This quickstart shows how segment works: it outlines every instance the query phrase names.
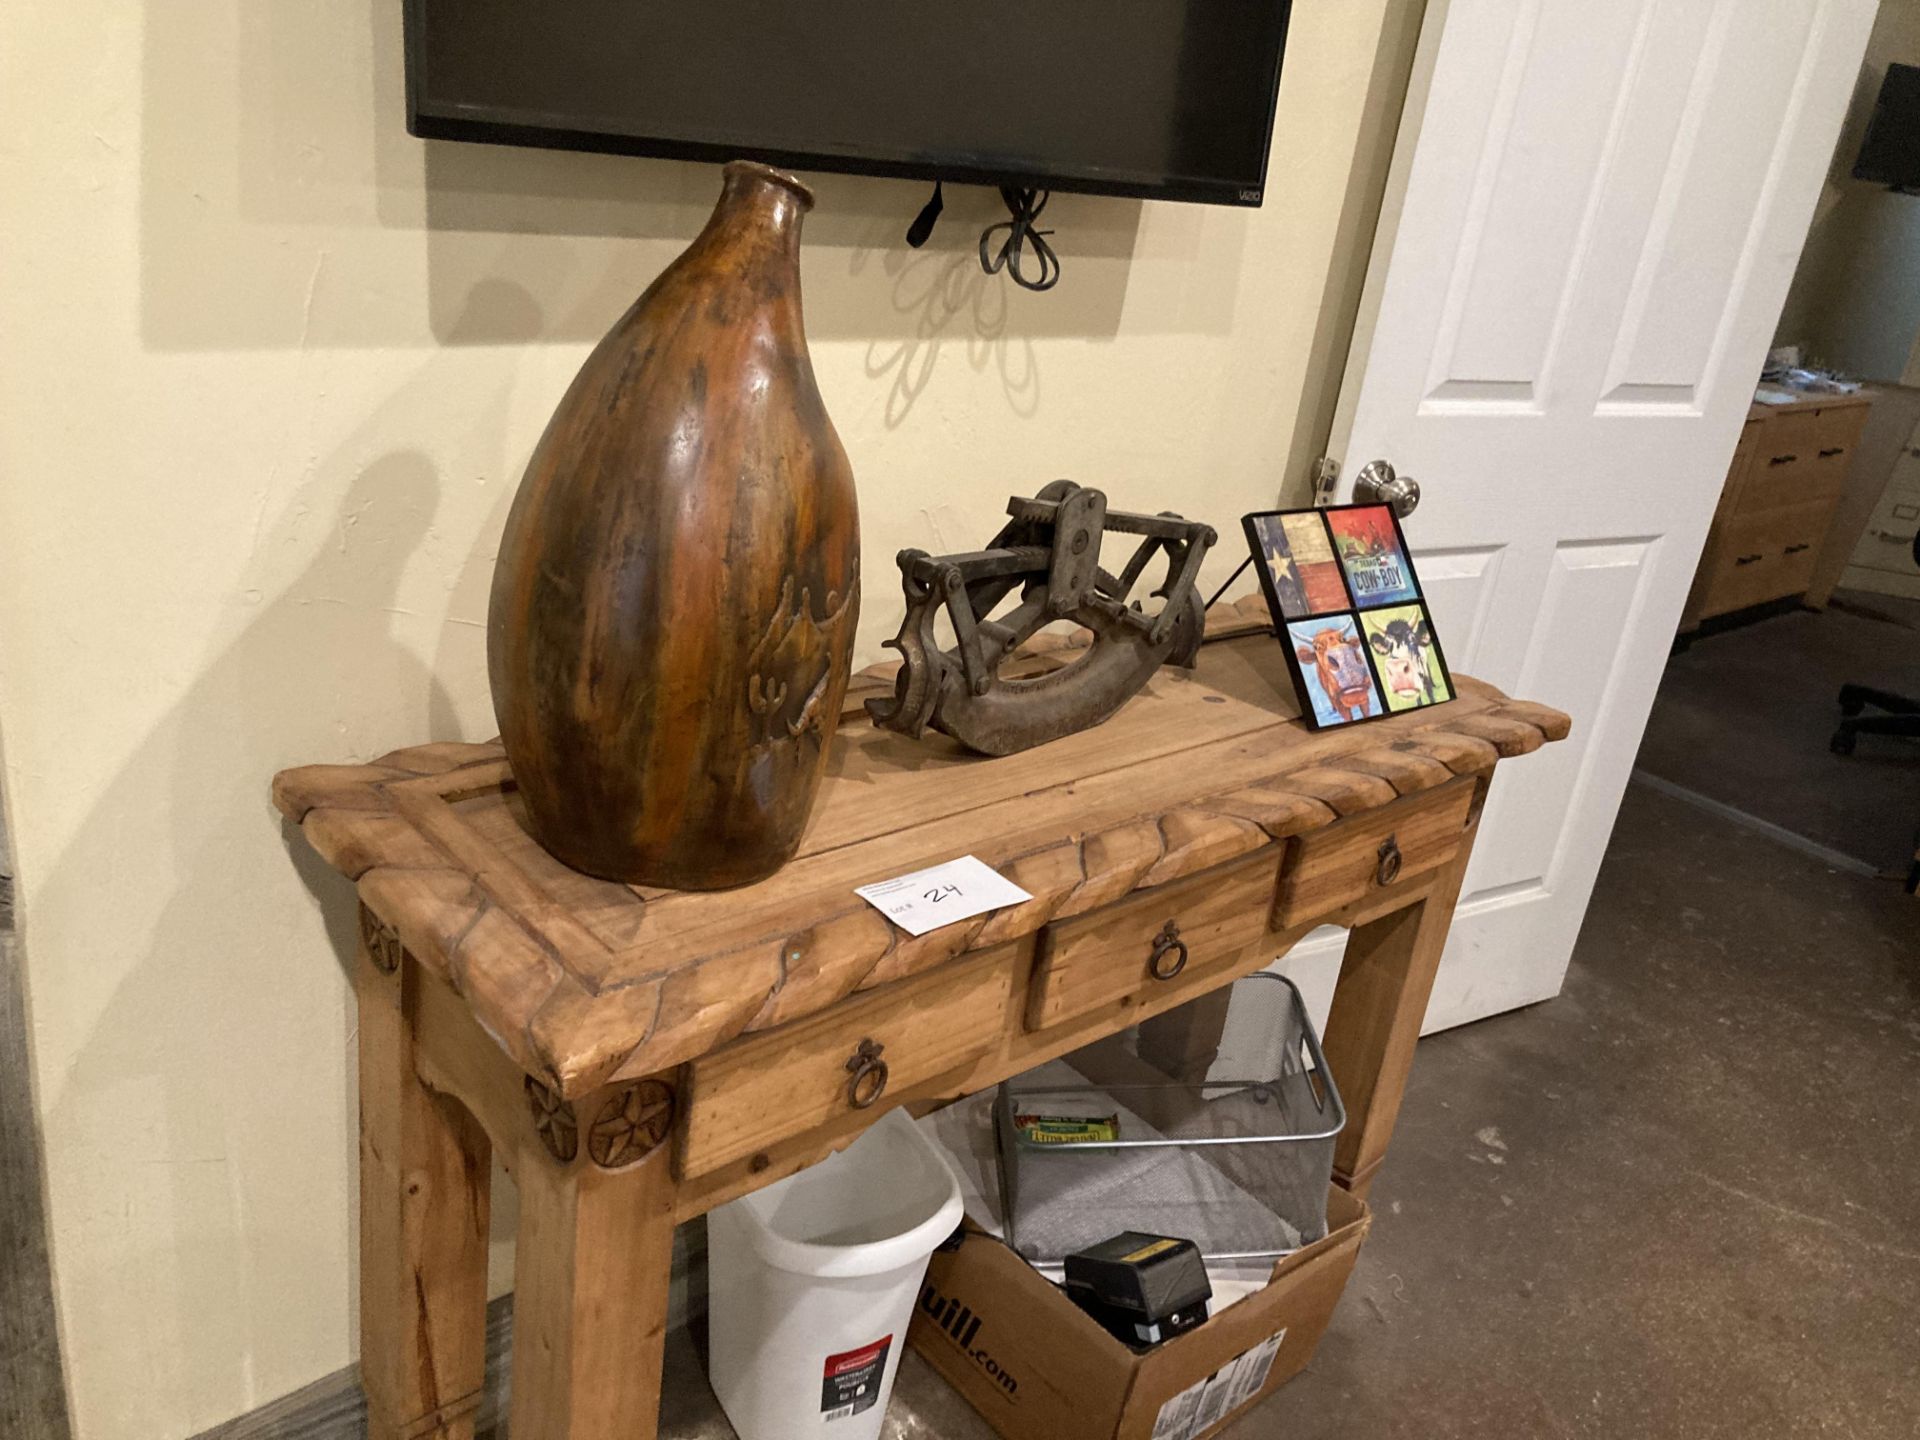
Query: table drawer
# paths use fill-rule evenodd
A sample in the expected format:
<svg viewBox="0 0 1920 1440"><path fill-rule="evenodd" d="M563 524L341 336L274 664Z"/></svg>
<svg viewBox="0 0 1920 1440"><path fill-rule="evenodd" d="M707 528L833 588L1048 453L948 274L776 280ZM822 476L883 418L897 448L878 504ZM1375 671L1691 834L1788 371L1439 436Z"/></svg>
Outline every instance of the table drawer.
<svg viewBox="0 0 1920 1440"><path fill-rule="evenodd" d="M1825 459L1837 453L1848 453L1858 442L1871 412L1871 406L1864 404L1826 406L1816 412L1816 434L1820 455Z"/></svg>
<svg viewBox="0 0 1920 1440"><path fill-rule="evenodd" d="M1041 932L1026 1017L1029 1030L1040 1030L1143 992L1164 993L1167 986L1207 989L1213 962L1233 956L1268 932L1278 858L1272 849L1139 894L1091 913L1049 925Z"/></svg>
<svg viewBox="0 0 1920 1440"><path fill-rule="evenodd" d="M1824 486L1837 496L1843 488L1853 455L1871 408L1857 405L1822 410L1817 413L1815 463Z"/></svg>
<svg viewBox="0 0 1920 1440"><path fill-rule="evenodd" d="M1793 497L1814 475L1819 445L1817 418L1813 411L1796 411L1772 415L1759 424L1736 512L1750 512L1792 502Z"/></svg>
<svg viewBox="0 0 1920 1440"><path fill-rule="evenodd" d="M1006 945L952 969L884 987L868 997L847 1001L828 1013L746 1038L689 1065L686 1086L686 1119L679 1150L680 1174L698 1176L773 1146L781 1140L861 1110L879 1115L915 1086L974 1061L1001 1037L1007 1022L1016 949Z"/></svg>
<svg viewBox="0 0 1920 1440"><path fill-rule="evenodd" d="M1844 481L1846 459L1835 461L1813 452L1804 458L1797 458L1784 468L1774 468L1763 458L1751 467L1733 516L1734 521L1820 502L1830 503L1838 497Z"/></svg>
<svg viewBox="0 0 1920 1440"><path fill-rule="evenodd" d="M1298 838L1279 882L1274 921L1276 928L1285 929L1316 921L1394 882L1446 864L1458 851L1471 805L1474 781L1460 778L1373 811L1344 820Z"/></svg>
<svg viewBox="0 0 1920 1440"><path fill-rule="evenodd" d="M1714 524L1718 526L1735 511L1748 468L1764 434L1765 421L1750 418L1744 426L1717 501Z"/></svg>
<svg viewBox="0 0 1920 1440"><path fill-rule="evenodd" d="M1702 613L1714 616L1805 591L1810 582L1821 542L1831 518L1832 504L1826 500L1812 504L1742 517L1730 524Z"/></svg>
<svg viewBox="0 0 1920 1440"><path fill-rule="evenodd" d="M1817 413L1812 411L1793 411L1772 416L1762 424L1735 509L1737 513L1750 513L1796 503L1817 476L1820 441Z"/></svg>

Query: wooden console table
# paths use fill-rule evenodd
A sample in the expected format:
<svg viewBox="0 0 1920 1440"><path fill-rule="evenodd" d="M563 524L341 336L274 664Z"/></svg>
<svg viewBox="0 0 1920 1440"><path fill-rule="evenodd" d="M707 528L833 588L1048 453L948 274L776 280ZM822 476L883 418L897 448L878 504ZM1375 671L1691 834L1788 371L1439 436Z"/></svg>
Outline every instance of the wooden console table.
<svg viewBox="0 0 1920 1440"><path fill-rule="evenodd" d="M323 858L359 884L362 1372L373 1440L469 1440L482 1386L490 1155L498 1152L520 1192L510 1430L515 1440L644 1440L655 1433L673 1226L823 1158L892 1106L960 1097L1263 968L1318 924L1352 927L1325 1044L1351 1117L1335 1156L1339 1181L1363 1193L1383 1157L1494 765L1567 734L1567 717L1457 676L1458 702L1319 736L1299 725L1281 654L1266 634L1210 638L1195 673L1167 670L1107 725L991 762L847 721L801 855L769 881L725 894L640 891L567 871L528 838L499 746L429 743L359 766L310 766L278 775L273 797ZM1032 893L1033 901L911 939L856 897L853 888L972 852ZM1176 975L1168 946L1155 944L1171 921L1185 950Z"/></svg>

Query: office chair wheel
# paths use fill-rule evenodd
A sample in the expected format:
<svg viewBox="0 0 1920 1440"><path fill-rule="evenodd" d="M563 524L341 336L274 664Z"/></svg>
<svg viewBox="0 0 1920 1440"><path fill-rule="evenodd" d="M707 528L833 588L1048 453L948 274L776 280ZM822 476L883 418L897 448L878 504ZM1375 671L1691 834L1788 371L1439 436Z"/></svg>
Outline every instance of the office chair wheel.
<svg viewBox="0 0 1920 1440"><path fill-rule="evenodd" d="M1855 753L1856 743L1856 735L1850 730L1843 727L1836 730L1830 740L1830 749L1832 753L1842 756L1850 756Z"/></svg>

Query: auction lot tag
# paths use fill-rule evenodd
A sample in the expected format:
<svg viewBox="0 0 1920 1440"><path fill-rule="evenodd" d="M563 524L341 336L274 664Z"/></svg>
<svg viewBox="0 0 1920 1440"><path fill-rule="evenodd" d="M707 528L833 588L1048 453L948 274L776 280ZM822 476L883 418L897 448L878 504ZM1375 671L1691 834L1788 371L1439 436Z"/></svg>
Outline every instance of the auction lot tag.
<svg viewBox="0 0 1920 1440"><path fill-rule="evenodd" d="M997 909L1029 901L1034 897L970 854L920 871L856 889L856 893L913 936L921 936L941 927Z"/></svg>

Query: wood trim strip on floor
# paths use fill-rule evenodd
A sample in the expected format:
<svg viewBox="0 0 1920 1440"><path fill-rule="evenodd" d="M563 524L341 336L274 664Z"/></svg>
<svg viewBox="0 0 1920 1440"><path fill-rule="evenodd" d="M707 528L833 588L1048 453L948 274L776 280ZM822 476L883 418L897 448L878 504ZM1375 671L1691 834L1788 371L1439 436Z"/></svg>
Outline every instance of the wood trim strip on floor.
<svg viewBox="0 0 1920 1440"><path fill-rule="evenodd" d="M367 1435L367 1398L359 1386L359 1365L349 1365L281 1398L195 1436L193 1440L364 1440ZM486 1388L480 1392L480 1413L474 1422L474 1433L485 1434L507 1416L507 1353L513 1341L513 1296L502 1296L486 1308Z"/></svg>
<svg viewBox="0 0 1920 1440"><path fill-rule="evenodd" d="M1630 774L1634 782L1717 816L1745 829L1761 835L1838 870L1871 878L1883 878L1885 872L1866 862L1727 804L1636 767Z"/></svg>
<svg viewBox="0 0 1920 1440"><path fill-rule="evenodd" d="M196 1435L191 1440L366 1440L366 1407L357 1365L348 1365L292 1393ZM513 1298L510 1293L490 1301L487 1314L484 1385L474 1433L482 1438L498 1434L508 1414ZM670 1330L684 1329L707 1311L705 1285L706 1228L704 1220L680 1226L676 1232L667 1322ZM0 1438L15 1440L11 1432L0 1426Z"/></svg>
<svg viewBox="0 0 1920 1440"><path fill-rule="evenodd" d="M363 1440L367 1433L366 1404L357 1365L340 1369L276 1401L202 1433L193 1440ZM476 1434L484 1435L495 1429L507 1414L507 1378L512 1326L512 1296L502 1296L488 1305L486 1340L486 1381L476 1422Z"/></svg>

